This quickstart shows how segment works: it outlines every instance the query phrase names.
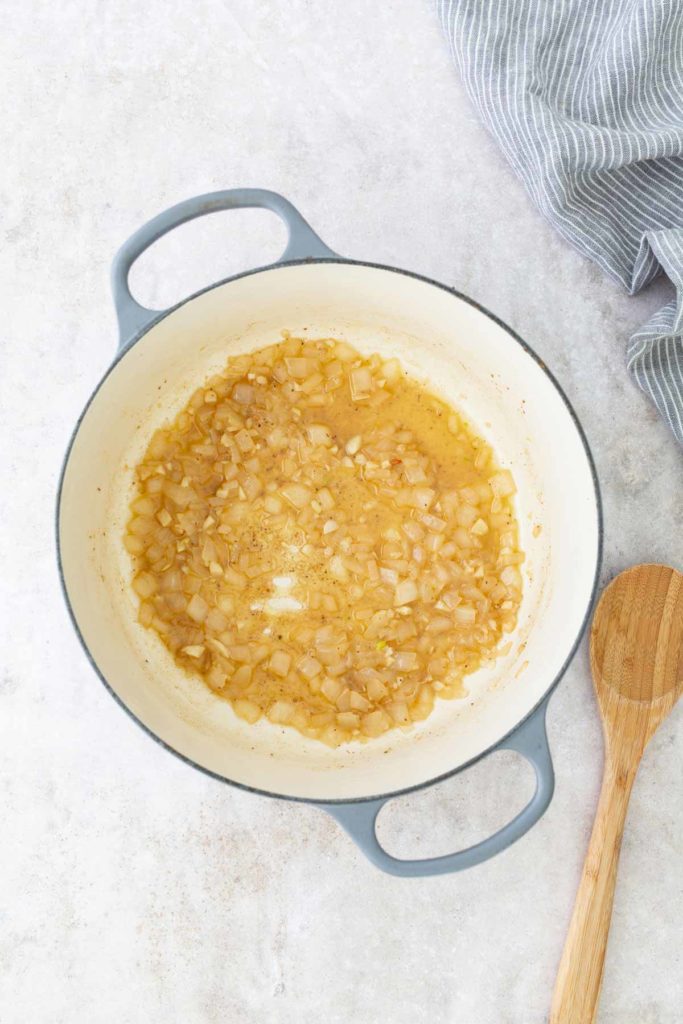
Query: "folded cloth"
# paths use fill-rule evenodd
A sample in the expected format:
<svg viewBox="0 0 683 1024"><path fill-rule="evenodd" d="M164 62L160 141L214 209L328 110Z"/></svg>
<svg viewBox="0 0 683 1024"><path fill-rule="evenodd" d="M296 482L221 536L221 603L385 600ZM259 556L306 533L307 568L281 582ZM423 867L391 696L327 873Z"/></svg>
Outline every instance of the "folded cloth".
<svg viewBox="0 0 683 1024"><path fill-rule="evenodd" d="M440 17L470 98L540 210L570 243L598 264L633 295L664 271L675 285L677 296L632 336L626 353L630 374L663 414L679 442L683 445L683 8L678 0L437 0Z"/></svg>

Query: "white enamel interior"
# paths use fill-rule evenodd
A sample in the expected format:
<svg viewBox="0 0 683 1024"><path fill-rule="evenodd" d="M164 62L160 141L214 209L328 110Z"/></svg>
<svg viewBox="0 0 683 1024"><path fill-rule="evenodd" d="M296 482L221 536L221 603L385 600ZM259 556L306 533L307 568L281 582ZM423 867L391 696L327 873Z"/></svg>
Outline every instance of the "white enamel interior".
<svg viewBox="0 0 683 1024"><path fill-rule="evenodd" d="M110 372L82 419L66 467L60 506L59 534L65 586L78 627L97 667L117 696L146 727L190 760L232 781L272 793L312 799L349 799L398 791L449 773L494 745L528 714L558 675L580 631L592 592L599 548L598 506L590 465L579 433L558 390L532 357L500 326L467 302L430 283L389 270L339 263L320 263L277 267L221 284L186 303L142 336ZM172 417L207 376L224 365L227 356L278 341L283 327L298 335L343 337L363 352L398 356L408 371L462 410L515 475L522 547L526 553L524 599L510 654L471 677L467 699L439 702L427 721L367 743L356 743L334 750L264 721L249 727L200 682L182 674L156 636L137 625L135 603L129 584L130 564L121 541L131 490L131 469L156 426Z"/></svg>

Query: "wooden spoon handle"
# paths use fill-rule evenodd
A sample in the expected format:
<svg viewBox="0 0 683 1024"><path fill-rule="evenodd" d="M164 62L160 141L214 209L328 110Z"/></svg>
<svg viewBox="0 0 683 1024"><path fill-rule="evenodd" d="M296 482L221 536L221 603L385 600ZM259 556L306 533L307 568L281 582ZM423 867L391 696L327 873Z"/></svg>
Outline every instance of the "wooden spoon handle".
<svg viewBox="0 0 683 1024"><path fill-rule="evenodd" d="M607 760L598 807L569 930L558 972L549 1024L591 1024L595 1021L611 917L618 862L628 803L638 764L620 769Z"/></svg>

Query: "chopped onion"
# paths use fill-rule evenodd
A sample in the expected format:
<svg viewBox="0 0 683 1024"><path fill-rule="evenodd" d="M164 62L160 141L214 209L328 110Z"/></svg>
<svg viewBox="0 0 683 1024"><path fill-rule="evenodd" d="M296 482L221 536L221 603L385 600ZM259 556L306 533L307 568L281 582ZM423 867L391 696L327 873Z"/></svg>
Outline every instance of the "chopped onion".
<svg viewBox="0 0 683 1024"><path fill-rule="evenodd" d="M416 600L418 596L418 590L414 580L403 580L396 585L394 597L394 606L397 607L410 603Z"/></svg>
<svg viewBox="0 0 683 1024"><path fill-rule="evenodd" d="M336 716L337 725L346 730L353 732L359 727L360 721L359 715L352 711L347 711L343 712L339 712Z"/></svg>
<svg viewBox="0 0 683 1024"><path fill-rule="evenodd" d="M381 680L377 678L372 678L368 680L366 687L366 692L368 700L374 703L384 698L388 693L387 688Z"/></svg>
<svg viewBox="0 0 683 1024"><path fill-rule="evenodd" d="M267 716L272 723L279 724L288 724L292 719L296 710L295 705L291 702L284 700L278 700L268 709Z"/></svg>
<svg viewBox="0 0 683 1024"><path fill-rule="evenodd" d="M268 665L271 672L283 678L287 676L291 665L291 655L282 650L275 650L271 656Z"/></svg>
<svg viewBox="0 0 683 1024"><path fill-rule="evenodd" d="M209 607L206 601L197 593L192 596L187 606L187 614L196 622L201 623L206 619L209 611Z"/></svg>
<svg viewBox="0 0 683 1024"><path fill-rule="evenodd" d="M145 572L141 572L133 579L133 587L138 595L144 600L150 597L157 591L157 580L149 573Z"/></svg>
<svg viewBox="0 0 683 1024"><path fill-rule="evenodd" d="M494 494L498 499L506 497L515 493L516 489L513 478L509 470L502 470L490 477L488 481L490 487Z"/></svg>
<svg viewBox="0 0 683 1024"><path fill-rule="evenodd" d="M301 357L295 358L286 358L285 363L288 373L296 379L303 379L307 377L311 370L312 364L309 359Z"/></svg>
<svg viewBox="0 0 683 1024"><path fill-rule="evenodd" d="M413 489L410 503L415 507L425 510L429 509L433 502L436 496L436 491L430 488L422 488L418 487Z"/></svg>
<svg viewBox="0 0 683 1024"><path fill-rule="evenodd" d="M309 655L305 655L297 664L297 669L305 678L310 680L319 674L322 669L321 663L315 658Z"/></svg>
<svg viewBox="0 0 683 1024"><path fill-rule="evenodd" d="M350 384L351 396L354 401L358 401L369 397L373 387L373 379L370 370L366 368L359 368L351 371L350 376Z"/></svg>
<svg viewBox="0 0 683 1024"><path fill-rule="evenodd" d="M321 687L321 691L326 698L333 704L335 704L343 689L343 685L336 679L326 677L323 682Z"/></svg>
<svg viewBox="0 0 683 1024"><path fill-rule="evenodd" d="M257 704L247 699L238 698L233 703L233 707L236 714L250 724L253 724L259 720L262 714L262 710Z"/></svg>
<svg viewBox="0 0 683 1024"><path fill-rule="evenodd" d="M395 723L402 725L409 725L411 720L407 704L400 701L392 701L387 706L386 710Z"/></svg>
<svg viewBox="0 0 683 1024"><path fill-rule="evenodd" d="M499 655L501 637L514 629L523 588L511 472L497 468L491 450L452 409L405 376L398 360L362 356L344 341L292 337L284 331L282 341L258 352L231 357L224 372L205 381L173 423L156 432L135 472L137 482L123 543L133 565L132 584L139 601L138 622L158 635L184 669L193 671L248 724L263 717L334 747L351 739L369 742L391 728L406 728L430 714L436 694L447 699L465 694L465 676Z"/></svg>
<svg viewBox="0 0 683 1024"><path fill-rule="evenodd" d="M304 485L295 483L287 484L281 488L280 492L285 499L294 507L298 509L303 508L309 504L312 498L312 493L310 489Z"/></svg>
<svg viewBox="0 0 683 1024"><path fill-rule="evenodd" d="M324 510L329 511L335 507L335 501L331 493L328 488L324 487L318 491L316 496L321 505Z"/></svg>
<svg viewBox="0 0 683 1024"><path fill-rule="evenodd" d="M393 667L399 671L416 671L419 667L418 654L414 651L400 651L395 656L393 663Z"/></svg>
<svg viewBox="0 0 683 1024"><path fill-rule="evenodd" d="M310 424L307 428L308 436L311 444L328 446L332 444L332 434L330 428L324 424Z"/></svg>
<svg viewBox="0 0 683 1024"><path fill-rule="evenodd" d="M204 654L205 650L204 645L189 645L182 648L183 653L193 658L200 658Z"/></svg>
<svg viewBox="0 0 683 1024"><path fill-rule="evenodd" d="M374 737L378 736L387 731L390 726L390 720L383 710L379 709L368 713L363 716L361 727L366 736Z"/></svg>
<svg viewBox="0 0 683 1024"><path fill-rule="evenodd" d="M248 405L252 403L254 399L255 391L253 387L245 383L240 382L235 385L232 391L232 399L236 402L242 405Z"/></svg>

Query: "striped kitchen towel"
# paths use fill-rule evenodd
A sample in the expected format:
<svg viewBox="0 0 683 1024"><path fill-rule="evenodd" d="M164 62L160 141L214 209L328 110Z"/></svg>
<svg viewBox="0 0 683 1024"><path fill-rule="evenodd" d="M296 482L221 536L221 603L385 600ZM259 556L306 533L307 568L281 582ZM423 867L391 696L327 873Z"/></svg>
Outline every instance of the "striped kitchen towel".
<svg viewBox="0 0 683 1024"><path fill-rule="evenodd" d="M665 418L683 445L683 5L680 0L437 0L440 17L470 98L540 210L571 244L598 264L633 295L664 271L676 288L676 296L633 335L627 349L627 365L632 376Z"/></svg>

